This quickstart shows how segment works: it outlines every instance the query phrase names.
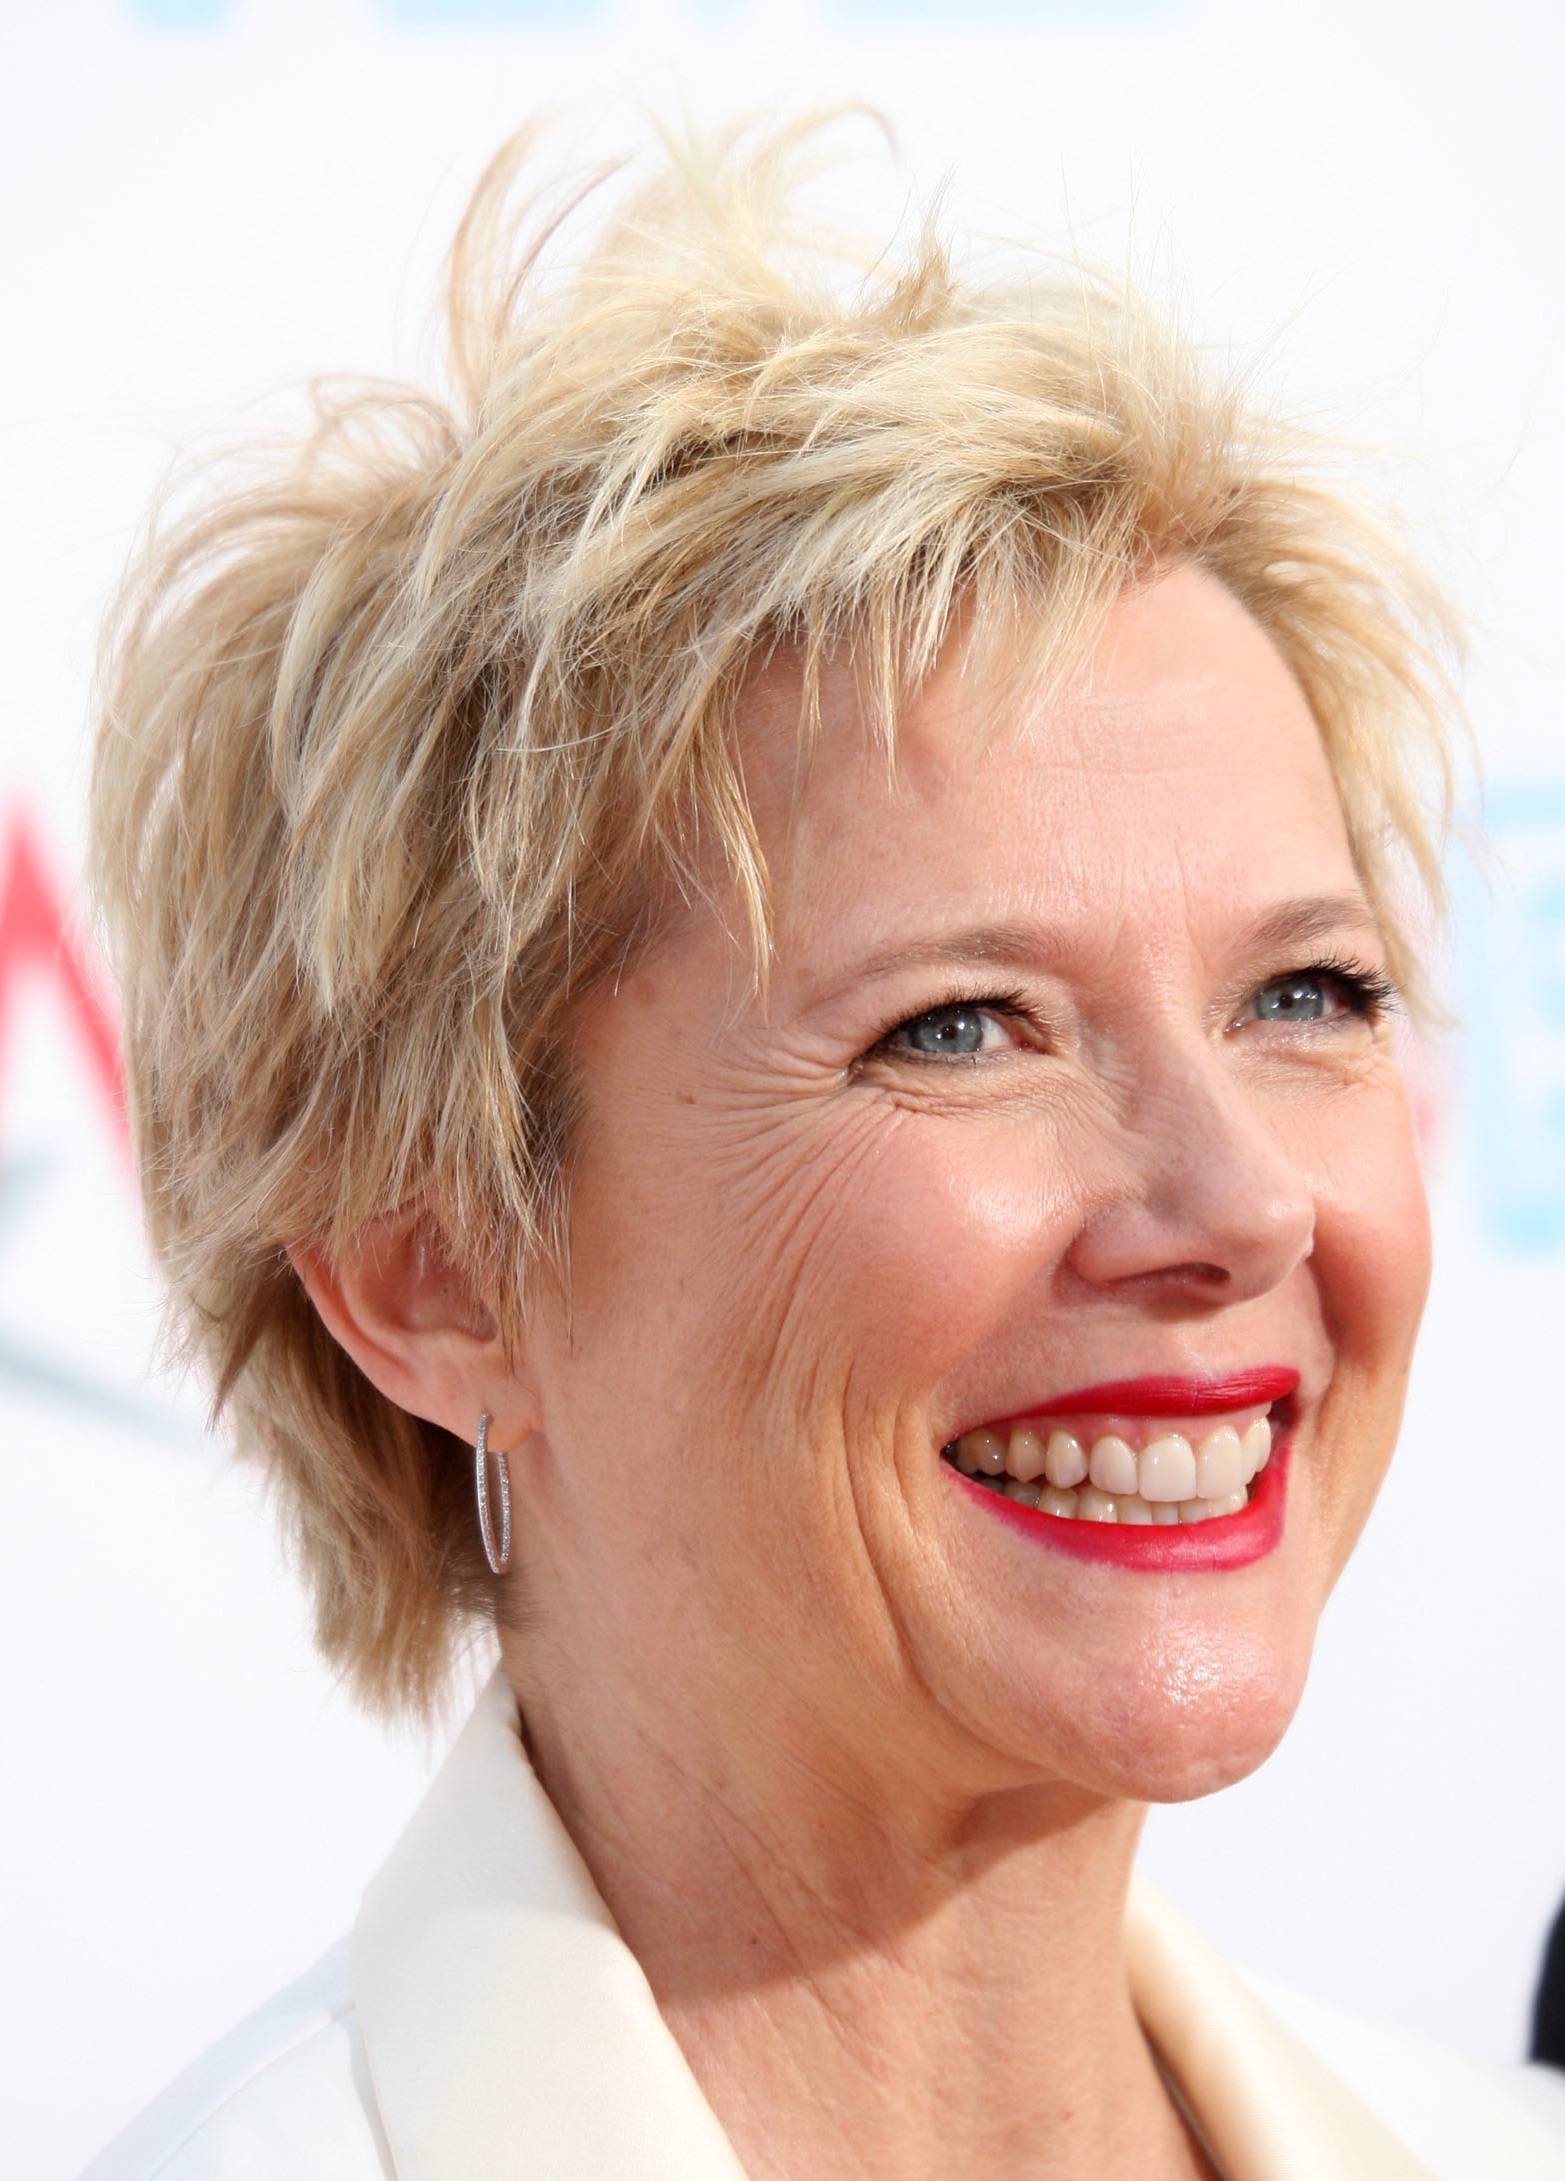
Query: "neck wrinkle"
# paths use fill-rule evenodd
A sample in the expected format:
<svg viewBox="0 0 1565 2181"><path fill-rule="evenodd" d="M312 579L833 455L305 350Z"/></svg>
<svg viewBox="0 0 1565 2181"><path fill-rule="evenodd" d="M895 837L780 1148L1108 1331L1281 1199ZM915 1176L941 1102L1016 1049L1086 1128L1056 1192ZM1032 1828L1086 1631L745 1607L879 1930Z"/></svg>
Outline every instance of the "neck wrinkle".
<svg viewBox="0 0 1565 2181"><path fill-rule="evenodd" d="M958 1802L922 1795L907 1777L871 1784L852 1762L836 1767L775 1733L720 1742L678 1718L660 1739L636 1701L561 1705L554 1688L523 1701L524 1736L540 1776L751 2181L979 2181L1140 2172L1198 2176L1204 2167L1134 2014L1121 1939L1125 1899L1143 1809L1040 1788L1007 1787Z"/></svg>

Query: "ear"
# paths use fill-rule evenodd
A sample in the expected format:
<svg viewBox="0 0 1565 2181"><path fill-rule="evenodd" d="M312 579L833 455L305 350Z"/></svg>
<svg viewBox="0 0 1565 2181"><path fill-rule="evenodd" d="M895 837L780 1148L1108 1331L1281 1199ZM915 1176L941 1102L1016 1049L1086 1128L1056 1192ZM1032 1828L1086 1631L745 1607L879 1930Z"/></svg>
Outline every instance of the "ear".
<svg viewBox="0 0 1565 2181"><path fill-rule="evenodd" d="M349 1255L332 1263L308 1246L289 1251L291 1261L325 1327L372 1384L394 1404L467 1440L475 1438L480 1412L489 1413L493 1444L512 1447L539 1427L538 1406L521 1358L506 1357L493 1313L453 1265L443 1238L428 1219L382 1221L364 1233Z"/></svg>

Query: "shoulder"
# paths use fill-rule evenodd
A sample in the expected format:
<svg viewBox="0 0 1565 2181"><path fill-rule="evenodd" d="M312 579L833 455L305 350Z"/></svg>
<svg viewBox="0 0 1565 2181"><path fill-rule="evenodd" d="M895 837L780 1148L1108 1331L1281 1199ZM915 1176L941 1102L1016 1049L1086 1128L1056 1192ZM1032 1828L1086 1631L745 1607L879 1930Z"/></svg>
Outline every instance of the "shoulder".
<svg viewBox="0 0 1565 2181"><path fill-rule="evenodd" d="M1503 2173L1509 2181L1560 2181L1565 2174L1565 2073L1544 2066L1484 2064L1409 2033L1357 2018L1256 1976L1246 1980L1281 2024L1382 2118L1440 2181Z"/></svg>
<svg viewBox="0 0 1565 2181"><path fill-rule="evenodd" d="M238 2025L185 2071L92 2162L80 2181L278 2181L388 2181L394 2172L379 2123L350 1990L346 1941Z"/></svg>

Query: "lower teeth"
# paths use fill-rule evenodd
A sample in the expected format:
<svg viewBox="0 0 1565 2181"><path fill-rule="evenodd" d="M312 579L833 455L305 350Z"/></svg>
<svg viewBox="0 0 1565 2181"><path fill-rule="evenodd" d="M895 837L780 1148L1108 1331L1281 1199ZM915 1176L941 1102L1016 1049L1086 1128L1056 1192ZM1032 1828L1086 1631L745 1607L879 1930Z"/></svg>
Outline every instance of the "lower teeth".
<svg viewBox="0 0 1565 2181"><path fill-rule="evenodd" d="M1089 1485L1068 1489L981 1474L968 1475L969 1483L1060 1518L1116 1523L1132 1526L1191 1524L1237 1513L1249 1503L1250 1491L1244 1488L1221 1499L1194 1498L1182 1501L1149 1501L1137 1495L1109 1495Z"/></svg>

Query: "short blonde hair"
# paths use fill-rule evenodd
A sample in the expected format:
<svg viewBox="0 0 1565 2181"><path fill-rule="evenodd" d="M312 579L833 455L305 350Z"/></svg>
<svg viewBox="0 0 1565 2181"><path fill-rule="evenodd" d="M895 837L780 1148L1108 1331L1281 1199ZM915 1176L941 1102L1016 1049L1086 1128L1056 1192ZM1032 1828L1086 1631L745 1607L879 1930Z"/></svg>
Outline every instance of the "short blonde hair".
<svg viewBox="0 0 1565 2181"><path fill-rule="evenodd" d="M276 1484L314 1601L319 1644L373 1706L431 1708L463 1629L493 1611L462 1447L383 1400L320 1325L287 1254L305 1242L333 1257L385 1216L427 1216L514 1337L527 1275L557 1246L570 1114L571 1005L637 943L670 883L689 890L704 843L719 845L754 934L765 941L768 896L734 743L744 677L780 644L803 658L805 726L818 730L821 663L845 648L889 749L899 708L929 670L960 602L988 660L1059 664L1129 583L1178 560L1211 570L1267 629L1305 688L1335 772L1355 855L1404 985L1417 980L1398 867L1436 901L1449 776L1441 606L1394 538L1333 487L1320 449L1261 415L1122 286L1040 257L999 281L960 277L933 223L850 279L794 218L792 186L822 122L676 141L603 212L605 173L553 212L515 192L533 141L513 139L482 178L451 253L449 401L386 385L318 395L312 432L151 530L107 622L92 803L92 867L122 982L134 1129L152 1243L172 1295L171 1321ZM553 264L586 196L598 227L574 271Z"/></svg>

